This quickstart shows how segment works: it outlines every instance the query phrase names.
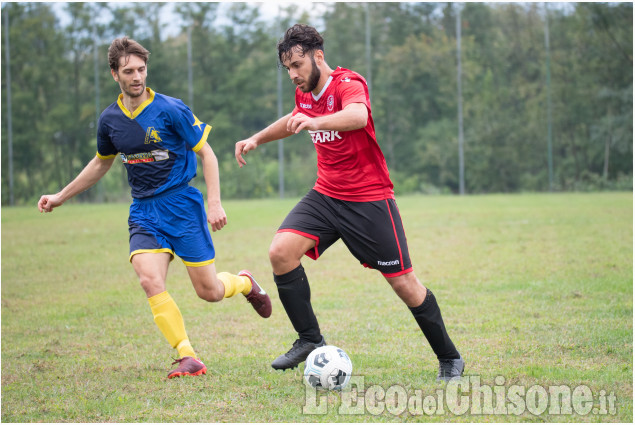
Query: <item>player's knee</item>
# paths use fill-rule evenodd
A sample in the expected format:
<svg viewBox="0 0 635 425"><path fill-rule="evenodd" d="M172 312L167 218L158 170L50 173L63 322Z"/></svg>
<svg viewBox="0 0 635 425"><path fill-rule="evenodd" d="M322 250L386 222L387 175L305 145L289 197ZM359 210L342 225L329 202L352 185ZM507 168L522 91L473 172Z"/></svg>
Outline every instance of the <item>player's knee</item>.
<svg viewBox="0 0 635 425"><path fill-rule="evenodd" d="M139 281L142 288L145 292L148 297L153 296L165 291L165 284L162 278L150 275L143 275L139 277Z"/></svg>
<svg viewBox="0 0 635 425"><path fill-rule="evenodd" d="M274 244L270 245L269 252L269 256L271 264L276 268L276 266L280 265L289 260L289 254L285 248L279 244Z"/></svg>

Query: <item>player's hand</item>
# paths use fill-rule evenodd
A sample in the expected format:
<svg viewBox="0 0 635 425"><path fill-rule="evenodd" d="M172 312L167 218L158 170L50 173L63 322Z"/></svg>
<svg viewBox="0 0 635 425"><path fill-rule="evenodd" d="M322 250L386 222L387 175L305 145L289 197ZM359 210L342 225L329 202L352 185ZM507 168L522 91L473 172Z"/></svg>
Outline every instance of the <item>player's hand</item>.
<svg viewBox="0 0 635 425"><path fill-rule="evenodd" d="M303 130L319 130L315 119L307 116L301 113L297 113L297 114L289 118L287 122L287 131L291 132L296 134Z"/></svg>
<svg viewBox="0 0 635 425"><path fill-rule="evenodd" d="M38 202L38 208L40 212L51 212L55 208L63 204L63 202L60 196L56 194L51 194L49 195L43 195Z"/></svg>
<svg viewBox="0 0 635 425"><path fill-rule="evenodd" d="M246 160L241 156L248 153L248 152L257 148L258 144L254 139L250 138L237 142L235 146L235 156L238 163L241 169L246 164Z"/></svg>
<svg viewBox="0 0 635 425"><path fill-rule="evenodd" d="M225 211L220 203L216 204L208 204L208 208L207 219L210 225L213 232L220 230L227 224L227 219Z"/></svg>

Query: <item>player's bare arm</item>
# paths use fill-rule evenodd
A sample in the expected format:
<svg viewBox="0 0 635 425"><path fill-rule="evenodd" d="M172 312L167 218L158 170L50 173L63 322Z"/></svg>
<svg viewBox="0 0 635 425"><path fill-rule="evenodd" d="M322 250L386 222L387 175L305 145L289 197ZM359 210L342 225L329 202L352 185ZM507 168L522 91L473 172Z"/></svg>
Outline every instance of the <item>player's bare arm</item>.
<svg viewBox="0 0 635 425"><path fill-rule="evenodd" d="M96 155L85 167L76 178L59 192L56 194L43 195L38 202L38 208L40 212L50 212L55 208L62 205L66 201L76 195L90 188L105 175L112 165L115 158L101 159Z"/></svg>
<svg viewBox="0 0 635 425"><path fill-rule="evenodd" d="M296 134L303 130L309 130L316 131L320 130L339 131L349 131L363 128L367 125L368 117L368 111L366 106L362 103L351 103L342 110L336 113L319 117L312 118L300 113L290 118L287 123L287 130L292 133Z"/></svg>
<svg viewBox="0 0 635 425"><path fill-rule="evenodd" d="M227 217L221 203L218 163L217 158L210 145L206 142L201 149L197 153L201 159L203 169L203 173L207 189L207 219L213 231L221 230L227 223Z"/></svg>
<svg viewBox="0 0 635 425"><path fill-rule="evenodd" d="M256 149L259 145L288 137L294 134L294 133L287 130L287 122L292 115L290 113L279 119L264 129L247 139L237 142L235 146L235 157L240 167L246 165L246 160L242 157L250 151Z"/></svg>

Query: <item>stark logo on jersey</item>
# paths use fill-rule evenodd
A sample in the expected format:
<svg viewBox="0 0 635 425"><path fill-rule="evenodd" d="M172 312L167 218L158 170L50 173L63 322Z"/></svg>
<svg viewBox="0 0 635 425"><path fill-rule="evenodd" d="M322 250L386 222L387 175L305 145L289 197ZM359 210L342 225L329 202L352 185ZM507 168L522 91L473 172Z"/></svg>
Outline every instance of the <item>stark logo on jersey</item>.
<svg viewBox="0 0 635 425"><path fill-rule="evenodd" d="M338 131L332 131L322 130L316 131L308 130L309 133L312 139L313 143L323 143L337 140L343 140Z"/></svg>

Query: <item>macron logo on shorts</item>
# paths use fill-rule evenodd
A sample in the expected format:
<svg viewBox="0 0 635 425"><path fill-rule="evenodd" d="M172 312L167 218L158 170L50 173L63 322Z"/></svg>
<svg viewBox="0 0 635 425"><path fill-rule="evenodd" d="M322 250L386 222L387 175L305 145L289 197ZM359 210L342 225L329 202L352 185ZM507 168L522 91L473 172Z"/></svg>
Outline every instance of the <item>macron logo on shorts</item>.
<svg viewBox="0 0 635 425"><path fill-rule="evenodd" d="M401 261L397 260L387 261L388 262L380 261L378 259L377 264L380 266L388 266L399 265Z"/></svg>

